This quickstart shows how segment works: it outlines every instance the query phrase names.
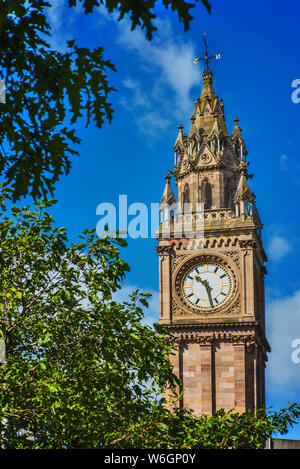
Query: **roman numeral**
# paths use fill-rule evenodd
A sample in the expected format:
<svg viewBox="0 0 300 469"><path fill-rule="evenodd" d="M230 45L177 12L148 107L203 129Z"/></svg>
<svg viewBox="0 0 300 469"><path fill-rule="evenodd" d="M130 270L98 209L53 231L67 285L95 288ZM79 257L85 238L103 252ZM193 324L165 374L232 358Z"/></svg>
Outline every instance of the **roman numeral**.
<svg viewBox="0 0 300 469"><path fill-rule="evenodd" d="M216 303L217 305L218 303L218 302L217 298L214 298L214 299Z"/></svg>
<svg viewBox="0 0 300 469"><path fill-rule="evenodd" d="M218 268L217 266L214 270L214 273L216 273L218 269Z"/></svg>
<svg viewBox="0 0 300 469"><path fill-rule="evenodd" d="M199 297L195 303L197 305L199 302Z"/></svg>
<svg viewBox="0 0 300 469"><path fill-rule="evenodd" d="M219 278L223 278L226 277L226 274L224 274Z"/></svg>
<svg viewBox="0 0 300 469"><path fill-rule="evenodd" d="M220 294L224 296L226 296L226 293L222 292Z"/></svg>
<svg viewBox="0 0 300 469"><path fill-rule="evenodd" d="M188 297L189 299L192 295L193 297L193 293L192 293L188 295Z"/></svg>

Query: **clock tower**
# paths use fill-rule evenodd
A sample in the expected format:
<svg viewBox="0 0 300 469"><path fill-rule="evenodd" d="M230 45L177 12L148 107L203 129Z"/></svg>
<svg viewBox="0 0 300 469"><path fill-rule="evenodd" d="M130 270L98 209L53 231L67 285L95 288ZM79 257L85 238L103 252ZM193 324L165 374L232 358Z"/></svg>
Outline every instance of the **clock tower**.
<svg viewBox="0 0 300 469"><path fill-rule="evenodd" d="M223 101L215 93L213 86L213 76L207 61L203 76L203 86L201 95L196 101L188 135L184 133L181 124L174 148L174 169L166 175L166 184L160 204L161 220L157 235L158 242L160 315L159 322L169 328L177 352L170 357L175 373L181 378L183 397L178 405L193 409L196 414L205 413L210 415L221 408L243 412L249 409L253 411L265 405L265 365L270 348L265 336L265 317L264 282L266 257L261 238L262 225L255 203L255 196L249 186L247 152L238 119L234 119L233 132L230 136L225 122ZM178 189L178 202L175 197L171 185L171 174Z"/></svg>

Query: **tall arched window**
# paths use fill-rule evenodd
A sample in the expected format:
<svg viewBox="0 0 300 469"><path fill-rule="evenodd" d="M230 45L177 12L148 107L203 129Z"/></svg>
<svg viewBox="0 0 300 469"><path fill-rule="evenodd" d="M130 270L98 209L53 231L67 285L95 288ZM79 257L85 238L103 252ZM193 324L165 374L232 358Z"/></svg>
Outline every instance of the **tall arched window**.
<svg viewBox="0 0 300 469"><path fill-rule="evenodd" d="M232 207L233 197L233 188L230 182L226 181L225 185L224 194L224 207L227 208Z"/></svg>
<svg viewBox="0 0 300 469"><path fill-rule="evenodd" d="M183 196L183 202L185 203L189 203L190 201L190 194L189 185L186 183L184 187Z"/></svg>
<svg viewBox="0 0 300 469"><path fill-rule="evenodd" d="M189 204L190 202L190 192L189 185L186 183L183 190L182 197L182 204L183 210L186 208L188 211L188 207L187 207L183 207L186 205L184 204Z"/></svg>
<svg viewBox="0 0 300 469"><path fill-rule="evenodd" d="M204 178L201 189L201 201L204 205L204 209L210 209L212 206L212 190L211 185L206 178L205 180Z"/></svg>

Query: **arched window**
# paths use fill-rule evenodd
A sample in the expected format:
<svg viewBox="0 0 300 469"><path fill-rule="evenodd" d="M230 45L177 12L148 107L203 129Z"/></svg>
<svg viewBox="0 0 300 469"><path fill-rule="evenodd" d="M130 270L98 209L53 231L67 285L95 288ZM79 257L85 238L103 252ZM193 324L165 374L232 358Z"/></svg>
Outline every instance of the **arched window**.
<svg viewBox="0 0 300 469"><path fill-rule="evenodd" d="M204 205L204 209L211 209L212 205L212 190L211 185L206 178L205 180L204 178L201 189L201 201Z"/></svg>
<svg viewBox="0 0 300 469"><path fill-rule="evenodd" d="M227 180L225 184L224 195L224 207L227 208L232 207L233 197L233 189L231 184L230 184Z"/></svg>
<svg viewBox="0 0 300 469"><path fill-rule="evenodd" d="M190 208L184 205L191 203L190 202L190 192L189 185L186 183L183 190L182 197L182 208L187 210Z"/></svg>
<svg viewBox="0 0 300 469"><path fill-rule="evenodd" d="M189 185L186 183L184 187L183 196L183 202L185 203L189 203L190 201L190 194Z"/></svg>

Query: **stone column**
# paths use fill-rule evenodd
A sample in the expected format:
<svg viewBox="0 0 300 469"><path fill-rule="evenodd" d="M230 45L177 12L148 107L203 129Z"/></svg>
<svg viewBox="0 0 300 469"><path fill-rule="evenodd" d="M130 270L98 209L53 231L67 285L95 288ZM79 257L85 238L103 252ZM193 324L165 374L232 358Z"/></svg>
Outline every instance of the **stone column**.
<svg viewBox="0 0 300 469"><path fill-rule="evenodd" d="M245 354L245 344L233 344L234 354L234 406L236 411L241 412L245 412L246 408L246 382L245 367L246 363Z"/></svg>
<svg viewBox="0 0 300 469"><path fill-rule="evenodd" d="M200 345L201 369L201 413L212 415L215 411L215 382L214 351L212 345L208 344L209 345Z"/></svg>
<svg viewBox="0 0 300 469"><path fill-rule="evenodd" d="M202 374L201 363L200 347L198 343L191 342L187 342L183 349L182 362L183 392L184 390L183 401L183 406L194 410L196 415L200 414L202 410L201 405Z"/></svg>
<svg viewBox="0 0 300 469"><path fill-rule="evenodd" d="M169 245L161 245L156 247L156 251L159 257L159 290L160 294L159 301L160 321L168 323L171 321L172 288L171 275L171 256L174 249Z"/></svg>

